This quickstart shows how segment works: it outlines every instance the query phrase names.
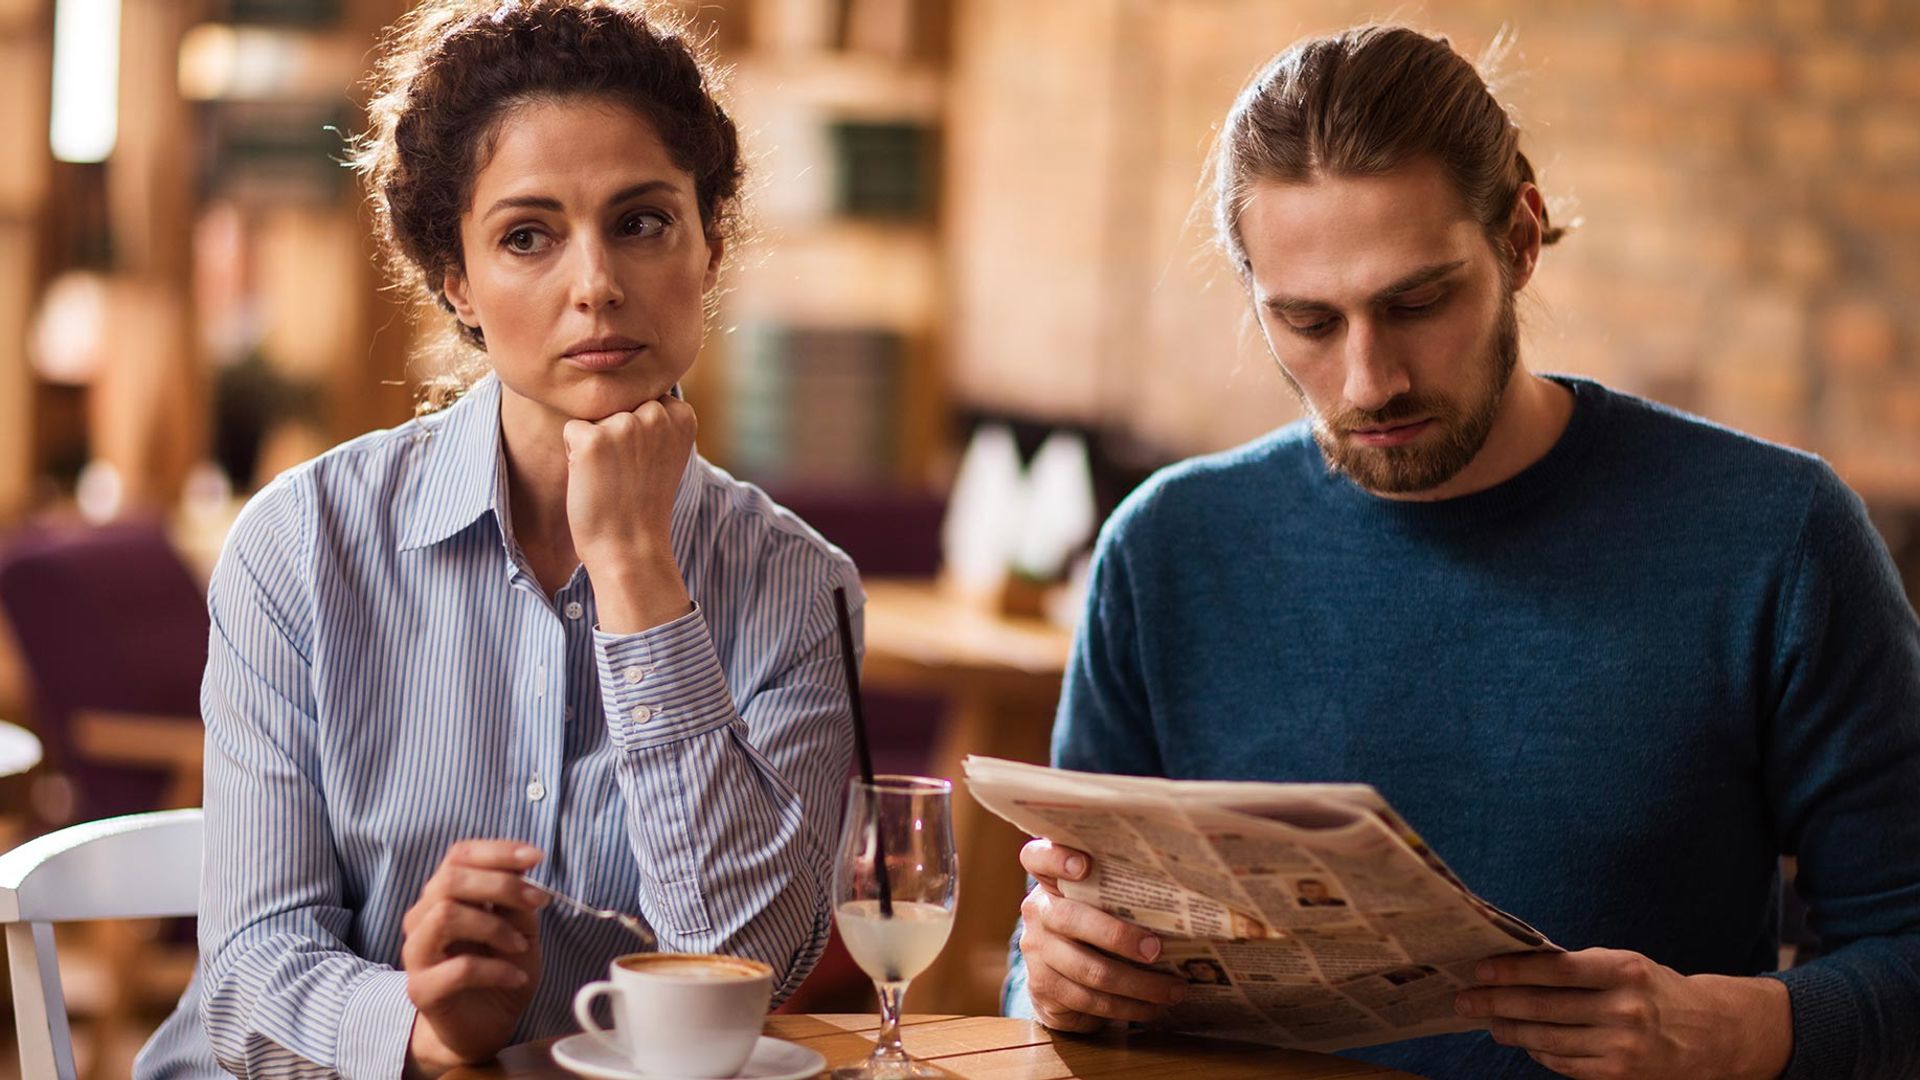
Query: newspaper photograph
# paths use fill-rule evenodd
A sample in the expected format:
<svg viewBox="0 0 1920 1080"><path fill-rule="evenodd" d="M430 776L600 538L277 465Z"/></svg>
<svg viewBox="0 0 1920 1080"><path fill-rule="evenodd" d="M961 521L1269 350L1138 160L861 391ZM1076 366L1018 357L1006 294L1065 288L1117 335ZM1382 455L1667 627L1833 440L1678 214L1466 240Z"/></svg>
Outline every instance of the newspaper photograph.
<svg viewBox="0 0 1920 1080"><path fill-rule="evenodd" d="M1157 932L1165 943L1155 968L1184 978L1188 993L1167 1012L1166 1027L1182 1032L1321 1052L1478 1027L1453 1009L1454 993L1474 984L1473 969L1486 956L1559 948L1523 921L1474 895L1370 785L1169 780L1084 773L972 755L964 761L968 790L979 803L1026 833L1089 853L1092 869L1084 881L1059 881L1061 893Z"/></svg>

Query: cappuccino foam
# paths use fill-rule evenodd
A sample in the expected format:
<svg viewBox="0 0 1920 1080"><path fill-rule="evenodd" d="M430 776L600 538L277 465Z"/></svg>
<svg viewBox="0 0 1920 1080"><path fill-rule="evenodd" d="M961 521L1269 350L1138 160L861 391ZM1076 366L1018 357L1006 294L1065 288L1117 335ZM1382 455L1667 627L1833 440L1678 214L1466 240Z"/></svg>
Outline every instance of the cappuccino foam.
<svg viewBox="0 0 1920 1080"><path fill-rule="evenodd" d="M723 957L664 956L643 955L624 958L617 962L621 967L638 974L655 975L679 979L704 980L735 980L760 977L769 973L757 964Z"/></svg>

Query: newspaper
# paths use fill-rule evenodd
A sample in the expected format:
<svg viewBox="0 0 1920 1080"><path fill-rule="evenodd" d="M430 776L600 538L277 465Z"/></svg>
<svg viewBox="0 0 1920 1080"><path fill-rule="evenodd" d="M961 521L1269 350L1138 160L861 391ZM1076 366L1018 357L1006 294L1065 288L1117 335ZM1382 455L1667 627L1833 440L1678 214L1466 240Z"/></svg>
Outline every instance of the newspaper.
<svg viewBox="0 0 1920 1080"><path fill-rule="evenodd" d="M1493 955L1558 948L1532 927L1473 894L1371 786L1162 780L1075 772L971 755L964 762L971 795L1024 832L1090 853L1093 869L1082 882L1060 881L1061 893L1158 932L1164 951L1153 967L1186 979L1186 997L1166 1013L1165 1026L1184 1032L1322 1052L1484 1026L1455 1013L1455 993L1472 984L1476 962Z"/></svg>

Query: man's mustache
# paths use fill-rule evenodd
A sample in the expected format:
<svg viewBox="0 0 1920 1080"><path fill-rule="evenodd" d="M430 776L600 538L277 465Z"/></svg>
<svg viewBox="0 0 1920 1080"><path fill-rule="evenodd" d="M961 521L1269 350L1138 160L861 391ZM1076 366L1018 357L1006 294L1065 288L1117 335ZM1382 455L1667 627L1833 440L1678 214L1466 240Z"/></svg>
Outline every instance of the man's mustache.
<svg viewBox="0 0 1920 1080"><path fill-rule="evenodd" d="M1446 419L1452 413L1445 403L1422 395L1405 394L1391 399L1379 409L1367 410L1344 408L1325 419L1330 430L1343 433L1362 428L1375 428L1428 418Z"/></svg>

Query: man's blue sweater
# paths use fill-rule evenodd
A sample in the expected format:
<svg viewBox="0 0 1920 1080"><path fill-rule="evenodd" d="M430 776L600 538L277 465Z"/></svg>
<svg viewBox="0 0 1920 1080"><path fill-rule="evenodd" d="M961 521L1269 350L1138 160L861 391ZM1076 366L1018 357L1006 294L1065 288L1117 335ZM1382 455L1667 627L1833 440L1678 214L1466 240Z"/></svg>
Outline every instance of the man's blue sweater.
<svg viewBox="0 0 1920 1080"><path fill-rule="evenodd" d="M1762 974L1776 966L1778 854L1798 855L1798 885L1828 954L1786 973L1795 1027L1791 1078L1920 1077L1920 628L1858 500L1820 461L1570 378L1577 405L1564 435L1543 459L1493 490L1430 504L1381 499L1330 472L1303 425L1163 471L1129 498L1104 529L1054 736L1054 763L1071 769L1183 778L1369 782L1379 788L1473 889L1571 949L1601 946L1639 951L1683 973ZM1553 1075L1477 1031L1350 1052L1425 1076L1475 1078ZM1008 1006L1030 1009L1016 950Z"/></svg>

